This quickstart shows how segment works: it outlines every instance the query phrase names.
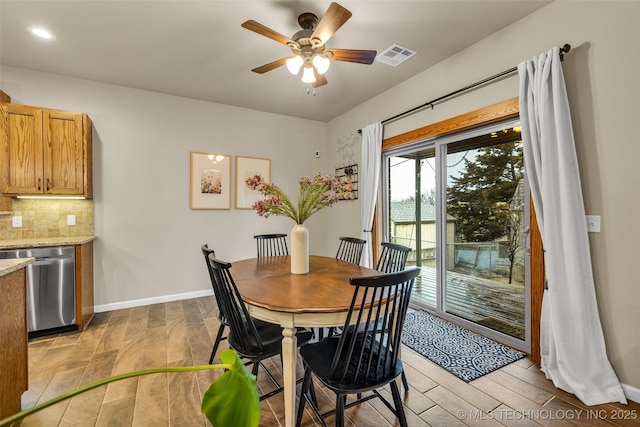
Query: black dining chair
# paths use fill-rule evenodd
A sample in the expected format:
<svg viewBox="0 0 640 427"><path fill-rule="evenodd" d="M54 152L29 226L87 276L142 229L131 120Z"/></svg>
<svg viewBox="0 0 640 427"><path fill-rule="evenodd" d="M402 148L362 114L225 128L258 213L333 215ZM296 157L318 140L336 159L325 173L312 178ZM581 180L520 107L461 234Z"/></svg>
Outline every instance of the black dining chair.
<svg viewBox="0 0 640 427"><path fill-rule="evenodd" d="M336 259L359 265L366 240L350 237L339 237L340 242L336 256ZM319 340L324 339L325 328L317 328L316 332ZM334 335L336 328L332 327L328 329L328 336Z"/></svg>
<svg viewBox="0 0 640 427"><path fill-rule="evenodd" d="M390 273L400 271L405 269L407 259L409 254L412 250L412 248L403 245L387 242L381 242L382 249L375 269L384 273ZM401 378L405 391L409 390L408 382L406 376L403 371Z"/></svg>
<svg viewBox="0 0 640 427"><path fill-rule="evenodd" d="M255 235L254 238L256 240L257 252L257 257L272 256L285 256L289 255L286 239L287 234L262 234L260 235Z"/></svg>
<svg viewBox="0 0 640 427"><path fill-rule="evenodd" d="M277 388L260 396L260 401L268 398L283 390L283 388L261 361L277 355L281 356L282 346L282 328L278 325L258 321L250 316L230 272L232 264L218 259L211 253L207 258L211 267L213 288L218 297L223 314L229 328L227 339L230 348L234 349L240 358L247 359L252 366L252 374L257 376L260 365ZM297 329L296 333L298 345L304 345L312 339L312 333L305 330Z"/></svg>
<svg viewBox="0 0 640 427"><path fill-rule="evenodd" d="M221 341L228 339L224 334L225 330L229 325L223 313L222 306L219 295L215 290L215 285L214 288L214 295L218 311L217 317L220 323L213 346L209 361L209 364L212 364ZM215 258L215 251L207 246L209 245L204 243L201 248L202 253L203 253L211 281L212 285L214 280L214 273L208 258L210 254ZM252 319L257 329L265 331L269 329L280 332L279 326L272 323L263 321L258 319Z"/></svg>
<svg viewBox="0 0 640 427"><path fill-rule="evenodd" d="M412 249L406 246L388 242L381 242L382 249L375 269L384 273L389 273L404 270L408 256Z"/></svg>
<svg viewBox="0 0 640 427"><path fill-rule="evenodd" d="M405 268L408 255L412 250L412 249L406 246L388 242L382 242L381 245L382 249L375 269L383 273L388 273L400 271ZM405 374L403 374L402 379L405 390L408 391L408 385ZM335 332L335 328L330 330L329 335L333 335ZM319 334L320 338L322 338L322 330Z"/></svg>
<svg viewBox="0 0 640 427"><path fill-rule="evenodd" d="M208 364L212 364L216 353L218 348L221 341L227 339L224 335L225 328L229 326L225 318L221 309L221 303L214 287L214 295L216 302L218 312L217 316L220 323L216 336ZM209 273L210 278L213 283L214 278L212 269L208 260L208 257L210 254L215 257L215 253L214 250L209 248L207 244L203 244L201 248L203 254L206 262Z"/></svg>
<svg viewBox="0 0 640 427"><path fill-rule="evenodd" d="M349 262L354 264L359 265L361 259L364 246L366 244L366 240L350 237L339 237L340 242L336 256L336 260L337 259Z"/></svg>
<svg viewBox="0 0 640 427"><path fill-rule="evenodd" d="M335 410L336 426L344 426L344 410L376 397L381 399L388 408L397 416L400 426L407 426L402 400L395 380L403 371L403 364L399 357L402 331L414 281L421 270L415 267L407 270L375 276L350 278L349 282L353 287L353 297L343 329L344 333L302 346L300 352L305 371L297 414L296 425L300 426L306 402L321 420L325 414L321 414L318 408L312 381L312 374L325 386L336 394L336 406ZM393 401L393 406L377 390L388 384L390 385ZM356 393L357 399L346 405L346 396Z"/></svg>

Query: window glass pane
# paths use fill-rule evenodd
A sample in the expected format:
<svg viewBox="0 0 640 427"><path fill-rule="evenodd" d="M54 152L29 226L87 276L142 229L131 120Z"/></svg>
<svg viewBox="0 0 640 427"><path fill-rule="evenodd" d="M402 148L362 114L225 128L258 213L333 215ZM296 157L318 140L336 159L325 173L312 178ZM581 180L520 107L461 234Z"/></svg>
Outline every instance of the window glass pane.
<svg viewBox="0 0 640 427"><path fill-rule="evenodd" d="M392 242L401 244L412 248L407 261L407 266L417 266L424 267L421 274L414 283L413 300L434 307L436 303L436 281L435 274L437 229L436 224L436 182L435 149L431 148L404 155L390 158L388 175L390 183L389 194L389 222L388 226L390 237Z"/></svg>
<svg viewBox="0 0 640 427"><path fill-rule="evenodd" d="M445 299L445 311L468 320L520 339L525 339L525 266L523 245L524 227L524 169L519 127L504 129L447 145L446 198L447 225Z"/></svg>

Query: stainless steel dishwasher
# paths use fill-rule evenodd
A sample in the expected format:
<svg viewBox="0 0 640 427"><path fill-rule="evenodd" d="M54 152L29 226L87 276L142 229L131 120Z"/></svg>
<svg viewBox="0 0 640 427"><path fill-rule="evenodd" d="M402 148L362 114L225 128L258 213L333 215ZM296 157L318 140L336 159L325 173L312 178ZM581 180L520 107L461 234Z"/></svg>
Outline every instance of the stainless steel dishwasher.
<svg viewBox="0 0 640 427"><path fill-rule="evenodd" d="M35 258L35 262L28 265L26 269L27 287L27 306L28 328L30 338L73 330L77 330L76 320L75 281L75 249L72 245L64 247L56 247L21 249L0 251L0 259Z"/></svg>

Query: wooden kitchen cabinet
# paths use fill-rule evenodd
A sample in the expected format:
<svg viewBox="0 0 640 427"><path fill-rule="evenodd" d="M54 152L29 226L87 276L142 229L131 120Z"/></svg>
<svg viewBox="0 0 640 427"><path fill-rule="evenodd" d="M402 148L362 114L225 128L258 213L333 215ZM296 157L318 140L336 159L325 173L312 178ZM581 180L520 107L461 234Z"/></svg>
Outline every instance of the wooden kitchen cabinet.
<svg viewBox="0 0 640 427"><path fill-rule="evenodd" d="M0 155L4 166L0 178L0 194L11 196L26 195L40 195L82 196L92 199L92 122L86 114L2 102L0 106L2 134L0 136Z"/></svg>
<svg viewBox="0 0 640 427"><path fill-rule="evenodd" d="M80 245L76 245L75 249L76 287L76 320L79 330L85 329L93 317L94 313L93 258L93 241L91 241Z"/></svg>
<svg viewBox="0 0 640 427"><path fill-rule="evenodd" d="M8 197L0 196L0 212L10 212L12 209L12 201L10 197ZM9 95L4 92L0 90L0 103L7 103L11 102L11 99Z"/></svg>
<svg viewBox="0 0 640 427"><path fill-rule="evenodd" d="M0 420L21 411L21 396L28 388L28 358L26 292L26 275L25 268L21 268L6 275L0 275L0 289L2 293L0 300Z"/></svg>

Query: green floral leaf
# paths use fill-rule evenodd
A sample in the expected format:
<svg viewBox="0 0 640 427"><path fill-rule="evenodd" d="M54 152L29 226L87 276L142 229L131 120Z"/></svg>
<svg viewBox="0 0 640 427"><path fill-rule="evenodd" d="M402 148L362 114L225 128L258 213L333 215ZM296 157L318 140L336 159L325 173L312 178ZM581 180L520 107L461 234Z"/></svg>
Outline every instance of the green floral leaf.
<svg viewBox="0 0 640 427"><path fill-rule="evenodd" d="M0 426L10 425L14 422L44 409L57 403L109 383L129 378L152 374L174 372L189 372L205 370L222 369L228 369L211 387L203 399L202 410L215 427L236 426L250 427L257 426L260 418L260 410L256 379L246 368L239 359L235 351L229 349L221 352L221 359L227 363L213 365L178 367L170 367L147 369L116 375L83 386L21 411L4 419L0 420ZM243 408L246 413L243 417L239 417L233 412L228 410L237 407ZM244 420L241 424L235 423L236 418ZM216 383L220 384L215 388Z"/></svg>
<svg viewBox="0 0 640 427"><path fill-rule="evenodd" d="M267 218L272 215L289 217L297 223L302 224L307 220L316 212L337 202L338 198L336 193L340 185L339 180L332 175L326 176L318 172L311 177L304 176L299 179L299 193L297 203L293 203L289 197L277 186L273 184L265 183L256 184L251 187L267 197L253 204L253 208L257 211L258 215Z"/></svg>
<svg viewBox="0 0 640 427"><path fill-rule="evenodd" d="M256 377L252 375L233 350L228 349L220 352L220 358L223 363L232 367L210 385L202 400L202 411L214 427L253 427L259 425L260 415L260 404L257 386Z"/></svg>

